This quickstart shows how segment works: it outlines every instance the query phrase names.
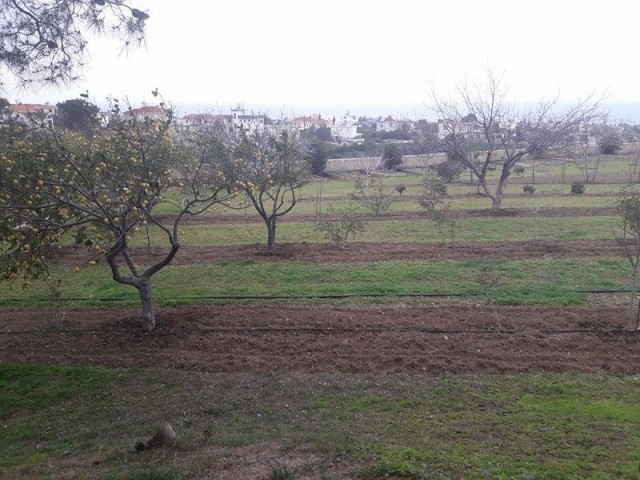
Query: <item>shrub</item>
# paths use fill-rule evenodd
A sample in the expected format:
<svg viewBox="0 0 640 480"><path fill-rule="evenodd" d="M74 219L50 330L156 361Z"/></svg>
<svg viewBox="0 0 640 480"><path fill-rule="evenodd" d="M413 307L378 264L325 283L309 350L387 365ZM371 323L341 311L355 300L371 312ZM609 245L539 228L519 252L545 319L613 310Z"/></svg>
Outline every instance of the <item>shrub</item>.
<svg viewBox="0 0 640 480"><path fill-rule="evenodd" d="M530 185L524 185L523 188L523 192L529 194L534 194L536 189L535 188L534 186Z"/></svg>
<svg viewBox="0 0 640 480"><path fill-rule="evenodd" d="M516 166L512 169L512 173L517 177L523 177L523 176L525 172L525 168L522 166Z"/></svg>
<svg viewBox="0 0 640 480"><path fill-rule="evenodd" d="M388 170L396 169L402 162L403 158L402 152L398 146L394 144L386 144L383 150L382 159L384 164L384 168Z"/></svg>
<svg viewBox="0 0 640 480"><path fill-rule="evenodd" d="M354 200L360 201L363 206L377 216L388 210L391 204L392 198L391 192L387 189L382 181L371 180L372 188L368 191L366 190L363 182L359 178L356 182L354 191L351 195L351 199Z"/></svg>
<svg viewBox="0 0 640 480"><path fill-rule="evenodd" d="M583 182L577 181L572 183L571 188L571 193L574 194L583 194L585 190L585 185Z"/></svg>
<svg viewBox="0 0 640 480"><path fill-rule="evenodd" d="M395 189L401 196L406 189L406 187L404 184L400 183L395 186Z"/></svg>
<svg viewBox="0 0 640 480"><path fill-rule="evenodd" d="M419 205L425 209L427 216L435 225L441 237L442 245L447 245L447 237L450 237L450 245L453 246L455 239L455 229L457 222L456 218L450 214L451 204L446 201L447 187L442 181L432 179L424 184L424 189L418 200Z"/></svg>
<svg viewBox="0 0 640 480"><path fill-rule="evenodd" d="M344 250L350 238L354 238L365 231L366 227L362 214L360 214L357 208L350 204L345 212L337 213L333 206L329 206L327 213L323 215L318 215L316 221L315 229L323 233L325 238L334 245Z"/></svg>
<svg viewBox="0 0 640 480"><path fill-rule="evenodd" d="M447 160L437 165L436 170L437 174L444 182L449 183L459 178L464 169L464 168L460 162L453 160Z"/></svg>
<svg viewBox="0 0 640 480"><path fill-rule="evenodd" d="M327 162L327 153L325 148L322 143L313 143L309 148L306 154L306 159L309 163L311 172L312 174L321 176L324 175Z"/></svg>

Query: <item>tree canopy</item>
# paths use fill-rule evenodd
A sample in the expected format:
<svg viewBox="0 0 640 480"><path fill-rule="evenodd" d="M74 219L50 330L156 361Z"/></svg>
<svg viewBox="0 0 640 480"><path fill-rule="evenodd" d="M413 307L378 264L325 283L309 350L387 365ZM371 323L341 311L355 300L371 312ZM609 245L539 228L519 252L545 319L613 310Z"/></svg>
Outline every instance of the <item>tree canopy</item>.
<svg viewBox="0 0 640 480"><path fill-rule="evenodd" d="M145 21L150 17L147 13L131 6L128 0L0 0L0 88L13 76L21 86L33 86L43 84L59 84L78 79L86 60L87 35L91 33L116 36L122 39L125 48L131 45L139 45L144 39Z"/></svg>
<svg viewBox="0 0 640 480"><path fill-rule="evenodd" d="M230 136L228 141L231 154L228 158L237 172L237 187L243 191L251 204L266 224L268 236L267 247L271 248L275 247L277 219L291 211L297 203L296 189L309 182L309 163L303 159L298 139L295 133L287 130L279 131L258 131L248 132L242 131L236 136Z"/></svg>
<svg viewBox="0 0 640 480"><path fill-rule="evenodd" d="M56 128L62 128L82 133L86 136L91 136L95 129L100 125L99 112L99 108L94 104L82 98L77 99L71 99L57 104L58 113L55 119L55 124Z"/></svg>
<svg viewBox="0 0 640 480"><path fill-rule="evenodd" d="M164 118L147 118L124 117L114 105L114 120L104 132L89 138L77 132L50 129L45 126L24 129L19 125L1 129L0 143L0 237L4 239L0 247L0 266L3 279L21 280L23 288L29 289L31 279L48 275L47 260L63 239L71 236L91 250L88 266L105 258L115 282L137 288L143 307L142 327L147 331L154 329L155 321L151 288L151 276L170 264L180 247L180 223L185 215L195 215L235 194L223 172L217 167L219 151L217 139L206 136L181 138L174 137L171 132L172 112L166 109ZM132 237L143 227L156 229L165 240L165 251L144 267L135 262L129 247ZM154 208L165 200L165 193L171 185L183 187L185 197L180 205L175 205L176 215L168 220L157 216Z"/></svg>
<svg viewBox="0 0 640 480"><path fill-rule="evenodd" d="M561 109L557 100L541 101L535 106L528 108L520 108L507 99L506 91L499 79L489 72L486 85L464 85L458 88L458 98L443 101L432 92L435 111L439 117L444 136L441 146L451 159L460 162L473 173L485 195L492 200L492 211L497 212L500 208L507 182L513 168L525 157L547 149L561 146L570 137L595 116L599 108L599 102L581 101L566 109ZM495 165L499 165L500 175L495 187L487 182L487 172Z"/></svg>

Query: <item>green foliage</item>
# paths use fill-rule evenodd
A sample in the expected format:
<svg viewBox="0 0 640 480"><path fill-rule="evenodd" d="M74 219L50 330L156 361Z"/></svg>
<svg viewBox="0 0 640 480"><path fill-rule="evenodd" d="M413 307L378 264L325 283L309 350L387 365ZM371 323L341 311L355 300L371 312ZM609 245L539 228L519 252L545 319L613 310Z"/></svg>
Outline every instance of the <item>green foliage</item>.
<svg viewBox="0 0 640 480"><path fill-rule="evenodd" d="M330 205L326 214L317 216L315 229L323 233L325 238L334 245L341 249L345 249L350 238L355 239L356 236L363 233L366 228L366 223L357 208L350 203L346 210L337 212L334 207Z"/></svg>
<svg viewBox="0 0 640 480"><path fill-rule="evenodd" d="M309 148L305 156L310 165L310 170L312 174L321 176L324 175L325 170L327 162L327 153L323 143L313 143Z"/></svg>
<svg viewBox="0 0 640 480"><path fill-rule="evenodd" d="M392 194L382 180L371 179L371 186L367 188L365 184L359 177L354 186L354 191L351 195L351 199L354 200L360 201L363 207L371 211L374 215L378 216L390 209L392 198Z"/></svg>
<svg viewBox="0 0 640 480"><path fill-rule="evenodd" d="M71 236L88 247L91 253L87 265L94 265L104 254L115 281L138 289L144 308L143 328L150 331L155 323L151 296L150 281L152 276L170 263L180 247L178 226L185 215L196 214L234 195L234 191L220 166L216 142L208 138L174 138L171 132L172 111L163 109L161 118L139 118L121 113L117 100L112 109L114 119L106 130L90 137L77 132L52 130L43 125L26 131L19 126L4 128L0 131L0 234L4 240L0 245L0 277L6 280L21 280L23 289L30 288L32 279L48 275L46 261L53 247ZM149 225L159 230L168 249L151 264L142 269L132 259L129 244L140 227ZM176 216L167 227L155 215L154 208L163 201L165 192L171 185L182 185L187 193ZM120 272L126 268L130 275Z"/></svg>
<svg viewBox="0 0 640 480"><path fill-rule="evenodd" d="M403 155L398 145L394 144L386 144L383 149L382 158L383 163L385 169L390 170L396 169L402 162Z"/></svg>
<svg viewBox="0 0 640 480"><path fill-rule="evenodd" d="M376 479L381 478L400 478L421 479L425 478L425 455L412 448L407 448L400 450L393 450L385 452L375 465L365 468L359 472L359 477Z"/></svg>
<svg viewBox="0 0 640 480"><path fill-rule="evenodd" d="M103 134L90 139L76 132L61 133L43 129L26 131L19 127L4 132L7 138L0 143L0 201L2 222L0 230L5 240L2 253L4 278L24 278L23 287L28 288L30 279L47 273L43 258L49 246L60 241L62 235L81 229L85 239L90 239L94 255L106 253L118 242L126 243L126 237L132 235L137 226L146 223L153 208L161 199L171 180L170 171L174 165L174 147L168 131L172 115L168 111L166 120L149 120L142 122L134 120L120 120Z"/></svg>
<svg viewBox="0 0 640 480"><path fill-rule="evenodd" d="M513 167L512 172L516 177L521 178L522 178L525 172L525 168L522 166L516 165L518 166Z"/></svg>
<svg viewBox="0 0 640 480"><path fill-rule="evenodd" d="M87 33L120 36L125 47L139 45L144 39L145 21L150 17L147 13L133 7L128 0L109 1L103 0L55 0L44 2L37 0L21 0L21 2L2 1L2 19L0 23L0 72L12 74L21 84L32 87L42 84L58 85L77 80L86 60ZM10 78L0 77L0 85Z"/></svg>
<svg viewBox="0 0 640 480"><path fill-rule="evenodd" d="M534 194L536 190L536 189L534 186L530 185L524 185L523 188L523 192L529 194Z"/></svg>
<svg viewBox="0 0 640 480"><path fill-rule="evenodd" d="M418 200L419 205L425 210L429 219L435 224L441 238L442 244L446 245L449 240L452 247L455 242L455 228L458 220L450 213L451 207L450 202L446 201L447 191L447 186L443 181L433 178L429 178L426 182Z"/></svg>
<svg viewBox="0 0 640 480"><path fill-rule="evenodd" d="M271 469L270 480L295 480L298 478L298 474L292 469L286 465L277 461L275 464L271 465Z"/></svg>
<svg viewBox="0 0 640 480"><path fill-rule="evenodd" d="M405 184L401 183L397 184L396 183L395 190L401 195L402 195L406 189L406 188Z"/></svg>
<svg viewBox="0 0 640 480"><path fill-rule="evenodd" d="M584 182L576 181L571 184L571 193L574 194L578 194L576 195L583 194L585 191L585 186Z"/></svg>
<svg viewBox="0 0 640 480"><path fill-rule="evenodd" d="M266 131L260 132L256 130L252 132L241 131L237 138L231 138L228 147L230 155L226 157L226 162L236 173L238 179L235 183L236 187L242 190L251 204L266 224L268 233L267 246L271 249L275 244L277 219L291 211L297 203L297 190L309 181L309 163L304 160L297 136L289 131L272 132Z"/></svg>
<svg viewBox="0 0 640 480"><path fill-rule="evenodd" d="M438 176L442 181L446 183L450 183L458 179L464 170L464 166L460 162L453 160L447 160L442 162L437 165L436 170Z"/></svg>
<svg viewBox="0 0 640 480"><path fill-rule="evenodd" d="M100 125L99 112L99 108L85 99L72 99L57 104L58 113L55 119L55 127L80 132L89 138Z"/></svg>

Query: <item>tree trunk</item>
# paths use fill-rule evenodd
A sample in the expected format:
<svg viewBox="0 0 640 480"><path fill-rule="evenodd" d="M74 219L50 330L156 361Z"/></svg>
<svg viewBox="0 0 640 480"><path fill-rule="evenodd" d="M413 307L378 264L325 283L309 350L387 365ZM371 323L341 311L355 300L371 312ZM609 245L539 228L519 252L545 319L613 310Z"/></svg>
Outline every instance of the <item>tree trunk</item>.
<svg viewBox="0 0 640 480"><path fill-rule="evenodd" d="M492 198L492 202L491 211L492 213L496 213L500 211L502 198L502 192L498 193L497 191L496 193Z"/></svg>
<svg viewBox="0 0 640 480"><path fill-rule="evenodd" d="M153 330L156 324L155 311L152 298L152 291L150 281L146 279L141 281L140 285L137 287L140 295L142 306L143 316L141 323L144 332L149 332Z"/></svg>
<svg viewBox="0 0 640 480"><path fill-rule="evenodd" d="M266 222L268 233L268 238L267 246L270 250L275 246L276 236L276 223L277 217L271 217Z"/></svg>
<svg viewBox="0 0 640 480"><path fill-rule="evenodd" d="M492 197L492 203L491 212L495 213L499 211L501 206L501 202L503 198L504 192L506 186L510 171L510 167L506 162L503 166L501 175L497 185L495 193Z"/></svg>
<svg viewBox="0 0 640 480"><path fill-rule="evenodd" d="M636 299L637 293L638 265L632 265L632 277L630 297L629 323L629 329L633 330L634 317L633 315L635 302L638 301L638 313L640 313L640 300ZM637 331L638 327L637 316L636 318L636 323L635 328Z"/></svg>

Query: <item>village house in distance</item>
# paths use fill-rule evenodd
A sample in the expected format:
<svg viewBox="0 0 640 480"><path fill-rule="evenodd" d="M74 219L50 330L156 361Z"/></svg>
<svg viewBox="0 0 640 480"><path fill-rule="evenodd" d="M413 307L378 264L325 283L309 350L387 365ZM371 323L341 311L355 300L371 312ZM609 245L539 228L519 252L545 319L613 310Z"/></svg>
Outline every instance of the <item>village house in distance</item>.
<svg viewBox="0 0 640 480"><path fill-rule="evenodd" d="M413 120L396 118L390 115L377 117L357 116L348 111L338 117L325 118L319 113L273 119L264 113L252 111L240 103L227 113L215 113L201 112L175 116L173 122L176 132L192 132L211 127L233 130L257 131L289 129L297 132L309 143L324 143L327 147L328 158L334 160L345 160L344 166L338 162L328 168L337 170L361 164L357 160L371 160L381 156L385 146L390 143L403 144L403 153L406 163L411 156L437 155L429 160L429 164L439 162L446 158L441 145L451 133L472 143L482 144L486 133L473 114L456 120L443 118L433 122L425 119ZM45 124L49 128L56 128L59 109L57 105L16 103L0 107L0 122L14 122L27 124L34 119ZM121 117L141 120L148 118L166 118L166 110L157 105L143 105L120 112ZM607 125L620 137L625 137L627 132L635 133L636 125ZM591 125L582 125L575 137L586 136L589 148L597 145L597 139L584 133L591 130ZM100 122L106 126L112 119L113 111L101 111ZM506 130L497 125L491 130L495 140L499 140Z"/></svg>

